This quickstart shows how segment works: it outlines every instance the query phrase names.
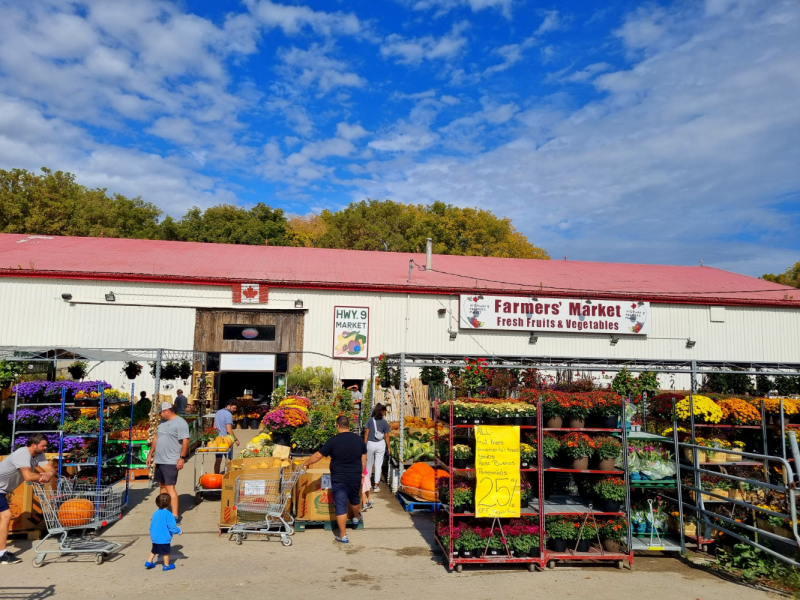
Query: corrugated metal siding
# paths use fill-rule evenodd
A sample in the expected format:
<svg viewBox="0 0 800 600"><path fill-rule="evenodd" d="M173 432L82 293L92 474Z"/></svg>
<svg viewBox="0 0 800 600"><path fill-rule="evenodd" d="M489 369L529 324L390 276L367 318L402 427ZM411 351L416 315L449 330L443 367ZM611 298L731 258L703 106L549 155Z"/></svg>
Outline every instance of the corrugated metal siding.
<svg viewBox="0 0 800 600"><path fill-rule="evenodd" d="M648 338L622 335L617 346L610 346L608 334L540 334L537 345L529 345L527 332L460 331L456 341L449 342L448 325L457 330L455 317L438 318L437 309L444 307L457 314L457 297L415 294L408 300L405 294L270 288L268 305L247 305L247 309L293 309L295 299L302 299L307 313L305 317L304 350L324 355L304 354L305 365L333 366L342 378L367 378L370 369L366 361L333 361L332 354L334 306L366 306L370 308L370 356L401 351L450 354L488 354L638 358L779 361L800 362L800 310L763 307L727 307L725 323L712 323L707 306L653 304L652 331ZM0 345L59 345L64 346L192 349L196 311L188 306L232 308L230 287L20 278L0 278ZM65 292L73 294L73 300L99 301L104 304L71 306L59 297ZM117 306L104 303L104 293L113 290L117 296ZM121 306L124 302L168 305L160 306ZM685 349L686 337L697 341L695 349ZM405 322L408 305L408 332Z"/></svg>

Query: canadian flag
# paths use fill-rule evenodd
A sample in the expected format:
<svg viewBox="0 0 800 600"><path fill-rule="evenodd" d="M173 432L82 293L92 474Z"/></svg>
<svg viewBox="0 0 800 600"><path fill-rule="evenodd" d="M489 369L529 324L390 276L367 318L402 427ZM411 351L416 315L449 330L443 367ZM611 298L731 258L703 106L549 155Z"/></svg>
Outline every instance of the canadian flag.
<svg viewBox="0 0 800 600"><path fill-rule="evenodd" d="M238 283L232 285L233 303L268 303L268 287L257 283Z"/></svg>

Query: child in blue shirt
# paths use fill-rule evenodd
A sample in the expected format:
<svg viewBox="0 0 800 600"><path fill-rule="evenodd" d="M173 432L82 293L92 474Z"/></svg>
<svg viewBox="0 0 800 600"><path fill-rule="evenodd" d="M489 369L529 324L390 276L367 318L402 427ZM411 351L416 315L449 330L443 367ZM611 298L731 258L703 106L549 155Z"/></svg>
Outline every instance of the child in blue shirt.
<svg viewBox="0 0 800 600"><path fill-rule="evenodd" d="M164 493L157 496L156 501L157 509L151 519L150 532L152 547L149 559L145 564L146 569L154 569L157 556L161 555L164 563L163 571L175 570L175 564L170 564L171 540L174 534L182 534L181 528L177 527L175 518L170 509L171 505L171 499L169 495Z"/></svg>

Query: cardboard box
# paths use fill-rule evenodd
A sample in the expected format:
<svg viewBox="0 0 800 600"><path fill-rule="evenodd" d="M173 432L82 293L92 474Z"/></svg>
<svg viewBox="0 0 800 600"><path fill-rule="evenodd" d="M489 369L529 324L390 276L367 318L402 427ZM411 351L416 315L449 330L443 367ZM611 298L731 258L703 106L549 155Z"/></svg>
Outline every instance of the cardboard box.
<svg viewBox="0 0 800 600"><path fill-rule="evenodd" d="M272 457L254 457L250 458L244 458L229 460L228 467L228 471L259 468L272 468L280 466L282 460Z"/></svg>
<svg viewBox="0 0 800 600"><path fill-rule="evenodd" d="M320 489L306 495L303 504L303 520L314 521L324 521L328 520L332 521L336 519L335 508L332 489ZM354 516L352 511L348 504L348 520Z"/></svg>

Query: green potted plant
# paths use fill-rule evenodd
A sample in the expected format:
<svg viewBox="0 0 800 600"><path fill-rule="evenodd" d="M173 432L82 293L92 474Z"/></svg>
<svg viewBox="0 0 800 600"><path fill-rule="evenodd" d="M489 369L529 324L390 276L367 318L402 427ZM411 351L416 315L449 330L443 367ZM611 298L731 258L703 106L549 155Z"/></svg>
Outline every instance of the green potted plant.
<svg viewBox="0 0 800 600"><path fill-rule="evenodd" d="M553 462L558 455L562 445L561 441L553 434L548 432L543 434L542 443L543 469L549 469L553 467Z"/></svg>
<svg viewBox="0 0 800 600"><path fill-rule="evenodd" d="M594 438L595 448L595 455L598 462L597 469L603 471L614 471L616 459L621 456L622 448L621 442L616 438L608 436Z"/></svg>
<svg viewBox="0 0 800 600"><path fill-rule="evenodd" d="M563 427L563 419L565 412L563 403L557 392L549 392L542 395L542 416L545 422L545 428L557 429Z"/></svg>
<svg viewBox="0 0 800 600"><path fill-rule="evenodd" d="M627 540L627 522L624 517L617 517L617 518L606 521L600 525L599 532L600 540L604 551L614 553L619 553L622 540Z"/></svg>
<svg viewBox="0 0 800 600"><path fill-rule="evenodd" d="M475 402L469 404L469 415L470 419L469 423L473 425L478 425L483 424L484 418L485 413L486 415L486 405L479 403Z"/></svg>
<svg viewBox="0 0 800 600"><path fill-rule="evenodd" d="M464 480L455 482L452 495L452 504L455 513L474 513L474 490L470 483Z"/></svg>
<svg viewBox="0 0 800 600"><path fill-rule="evenodd" d="M613 392L605 392L596 399L591 411L590 416L593 420L596 427L606 429L617 429L619 422L619 418L622 413L622 400L619 395Z"/></svg>
<svg viewBox="0 0 800 600"><path fill-rule="evenodd" d="M566 552L571 542L577 540L578 530L574 521L563 516L554 516L545 518L545 529L547 537L547 545L552 551L561 553Z"/></svg>
<svg viewBox="0 0 800 600"><path fill-rule="evenodd" d="M527 506L529 502L532 497L532 486L530 482L526 477L522 477L520 481L520 503L522 507Z"/></svg>
<svg viewBox="0 0 800 600"><path fill-rule="evenodd" d="M122 371L126 376L129 380L133 380L140 375L143 369L142 365L135 361L129 361L124 364Z"/></svg>
<svg viewBox="0 0 800 600"><path fill-rule="evenodd" d="M573 432L566 435L561 438L562 448L564 453L568 458L571 463L569 467L574 470L588 470L589 460L594 453L595 447L593 439L584 433Z"/></svg>
<svg viewBox="0 0 800 600"><path fill-rule="evenodd" d="M534 468L536 461L536 447L525 443L520 443L520 469L529 469Z"/></svg>
<svg viewBox="0 0 800 600"><path fill-rule="evenodd" d="M431 366L426 366L421 368L420 376L420 380L423 385L440 385L444 383L445 377L444 371L441 367Z"/></svg>
<svg viewBox="0 0 800 600"><path fill-rule="evenodd" d="M504 538L501 535L499 530L497 530L490 536L484 537L484 543L489 545L487 546L485 552L485 557L495 557L505 555L508 553Z"/></svg>
<svg viewBox="0 0 800 600"><path fill-rule="evenodd" d="M537 406L533 404L519 404L517 408L518 412L522 415L523 419L522 425L527 426L537 426L537 421L536 417L537 413Z"/></svg>
<svg viewBox="0 0 800 600"><path fill-rule="evenodd" d="M468 461L473 455L472 449L467 445L460 444L453 446L452 452L454 469L466 469L467 467Z"/></svg>
<svg viewBox="0 0 800 600"><path fill-rule="evenodd" d="M579 538L576 550L578 552L589 552L592 541L597 540L598 534L596 523L591 520L587 519L585 523L577 523L578 525Z"/></svg>
<svg viewBox="0 0 800 600"><path fill-rule="evenodd" d="M75 361L68 366L67 369L71 376L75 380L81 380L87 375L88 362L84 361Z"/></svg>
<svg viewBox="0 0 800 600"><path fill-rule="evenodd" d="M462 558L473 558L477 552L482 552L485 547L486 542L473 528L465 526L461 531L459 537L454 543L459 551Z"/></svg>
<svg viewBox="0 0 800 600"><path fill-rule="evenodd" d="M599 500L598 512L613 513L619 512L621 505L626 500L626 489L624 480L616 476L608 476L600 479L595 483L594 490L595 494Z"/></svg>
<svg viewBox="0 0 800 600"><path fill-rule="evenodd" d="M565 402L565 409L567 412L568 427L572 429L577 429L584 428L586 420L592 408L592 401L585 395L580 393L576 393L569 396Z"/></svg>
<svg viewBox="0 0 800 600"><path fill-rule="evenodd" d="M501 415L502 407L497 404L489 404L484 406L484 420L486 424L491 425L501 425Z"/></svg>
<svg viewBox="0 0 800 600"><path fill-rule="evenodd" d="M385 354L380 354L376 369L376 375L377 381L381 388L386 389L390 387L392 382L392 375L388 364L388 360Z"/></svg>

